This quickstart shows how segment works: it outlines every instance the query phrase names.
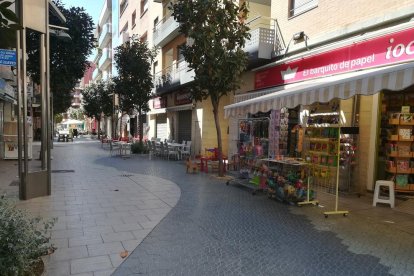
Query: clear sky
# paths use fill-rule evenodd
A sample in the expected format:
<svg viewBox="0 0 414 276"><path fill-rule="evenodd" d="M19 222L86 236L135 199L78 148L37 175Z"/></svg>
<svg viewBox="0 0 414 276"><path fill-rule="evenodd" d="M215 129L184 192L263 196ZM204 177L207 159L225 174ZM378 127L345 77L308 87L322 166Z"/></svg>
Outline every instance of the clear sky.
<svg viewBox="0 0 414 276"><path fill-rule="evenodd" d="M101 10L103 6L104 2L104 0L61 0L61 1L66 8L75 7L83 7L88 14L92 17L94 25L95 25L95 27L98 22ZM92 60L94 55L95 55L95 49L90 56L89 55L88 60Z"/></svg>
<svg viewBox="0 0 414 276"><path fill-rule="evenodd" d="M103 0L61 0L61 1L64 5L66 8L75 7L83 7L86 11L92 18L95 25L96 25L104 2Z"/></svg>

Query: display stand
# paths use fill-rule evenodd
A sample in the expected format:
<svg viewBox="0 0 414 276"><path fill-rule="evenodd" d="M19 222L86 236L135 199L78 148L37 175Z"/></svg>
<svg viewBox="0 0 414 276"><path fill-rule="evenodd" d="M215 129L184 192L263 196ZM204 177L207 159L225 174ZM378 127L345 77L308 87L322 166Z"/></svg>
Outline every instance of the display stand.
<svg viewBox="0 0 414 276"><path fill-rule="evenodd" d="M339 194L339 168L340 168L339 164L339 160L338 160L336 178L336 184L335 203L335 210L331 211L324 212L325 219L326 218L330 215L340 215L347 216L349 212L349 211L342 210L338 210ZM337 153L338 158L339 158L340 154L340 140L341 128L338 128L338 142Z"/></svg>
<svg viewBox="0 0 414 276"><path fill-rule="evenodd" d="M304 201L296 203L298 204L298 206L313 204L311 205L319 205L319 201L317 200L311 200L310 195L310 181L311 177L309 173L309 169L308 168L307 183L307 193L306 200Z"/></svg>

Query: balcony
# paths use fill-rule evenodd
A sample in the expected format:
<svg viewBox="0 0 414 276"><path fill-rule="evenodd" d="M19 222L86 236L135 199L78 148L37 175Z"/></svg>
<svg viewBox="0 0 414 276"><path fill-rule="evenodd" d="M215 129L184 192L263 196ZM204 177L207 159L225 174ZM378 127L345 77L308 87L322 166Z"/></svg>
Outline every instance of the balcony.
<svg viewBox="0 0 414 276"><path fill-rule="evenodd" d="M111 49L107 48L104 48L102 52L102 56L101 57L99 60L98 66L101 71L102 69L102 71L107 68L110 63L111 65L112 57L112 53Z"/></svg>
<svg viewBox="0 0 414 276"><path fill-rule="evenodd" d="M93 59L93 62L94 64L98 64L98 62L102 54L102 50L98 48L97 48L94 50L95 52Z"/></svg>
<svg viewBox="0 0 414 276"><path fill-rule="evenodd" d="M190 82L194 80L195 74L193 70L190 70L186 62L182 61L177 64L179 65L174 64L155 74L154 79L155 92L159 95L169 92L180 86Z"/></svg>
<svg viewBox="0 0 414 276"><path fill-rule="evenodd" d="M100 49L103 45L104 46L110 41L112 33L112 25L109 23L107 23L102 26L101 33L99 39L99 47Z"/></svg>
<svg viewBox="0 0 414 276"><path fill-rule="evenodd" d="M102 77L102 71L97 68L95 68L95 70L93 72L92 77L94 81L97 81L101 79Z"/></svg>
<svg viewBox="0 0 414 276"><path fill-rule="evenodd" d="M285 45L278 25L277 20L272 20L273 25L260 23L255 25L249 24L251 28L249 32L251 36L249 40L246 40L244 51L248 53L249 57L249 67L260 65L260 64L270 60L272 58L281 54L285 48ZM252 20L252 22L256 20L260 21L261 20L260 16Z"/></svg>
<svg viewBox="0 0 414 276"><path fill-rule="evenodd" d="M175 37L179 34L179 23L175 21L173 17L169 16L170 17L165 17L154 27L153 42L155 47L163 47Z"/></svg>
<svg viewBox="0 0 414 276"><path fill-rule="evenodd" d="M99 19L99 24L101 24L105 22L110 18L112 11L112 0L104 0L104 4L101 10L100 16Z"/></svg>

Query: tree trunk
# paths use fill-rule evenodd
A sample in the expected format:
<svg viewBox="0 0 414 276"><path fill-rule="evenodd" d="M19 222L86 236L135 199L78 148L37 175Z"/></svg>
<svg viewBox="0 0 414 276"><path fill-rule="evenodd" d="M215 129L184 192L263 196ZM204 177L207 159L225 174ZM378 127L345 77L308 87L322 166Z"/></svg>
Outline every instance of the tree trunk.
<svg viewBox="0 0 414 276"><path fill-rule="evenodd" d="M143 121L141 115L142 117L141 111L141 109L138 114L137 123L139 124L138 128L139 134L138 132L139 138L140 144L143 140Z"/></svg>
<svg viewBox="0 0 414 276"><path fill-rule="evenodd" d="M98 140L100 140L100 117L98 121L97 119L98 122L97 127L98 136Z"/></svg>
<svg viewBox="0 0 414 276"><path fill-rule="evenodd" d="M218 113L218 111L219 101L214 101L212 100L213 111L216 128L217 136L218 159L219 165L218 176L220 177L224 176L222 152L222 140L220 124Z"/></svg>

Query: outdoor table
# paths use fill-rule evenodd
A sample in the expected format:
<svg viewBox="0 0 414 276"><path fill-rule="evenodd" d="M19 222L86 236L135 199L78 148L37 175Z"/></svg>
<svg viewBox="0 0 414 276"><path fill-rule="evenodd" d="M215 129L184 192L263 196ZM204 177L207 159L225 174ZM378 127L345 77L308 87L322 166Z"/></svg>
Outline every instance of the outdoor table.
<svg viewBox="0 0 414 276"><path fill-rule="evenodd" d="M182 159L181 152L183 146L184 146L183 144L175 143L167 143L170 148L171 146L174 150L178 151L179 155L179 159L181 160Z"/></svg>

